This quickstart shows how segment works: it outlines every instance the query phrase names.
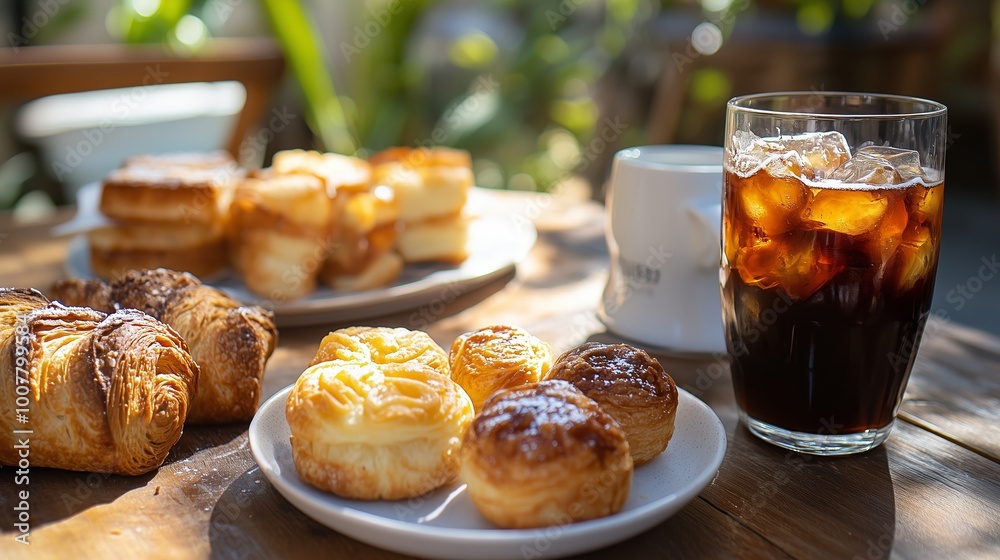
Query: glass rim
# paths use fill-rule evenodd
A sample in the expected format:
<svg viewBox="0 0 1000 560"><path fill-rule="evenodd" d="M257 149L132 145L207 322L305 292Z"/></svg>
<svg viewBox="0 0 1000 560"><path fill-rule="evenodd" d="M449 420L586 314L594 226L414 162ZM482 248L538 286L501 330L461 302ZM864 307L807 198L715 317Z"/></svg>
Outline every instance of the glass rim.
<svg viewBox="0 0 1000 560"><path fill-rule="evenodd" d="M780 117L853 120L858 119L874 119L891 120L941 117L947 114L947 107L943 104L929 99L905 95L839 91L782 91L750 94L734 97L727 102L727 108L758 115ZM779 97L794 98L806 98L811 97L830 98L852 96L928 105L929 110L891 113L824 113L813 111L766 109L740 104L749 101Z"/></svg>

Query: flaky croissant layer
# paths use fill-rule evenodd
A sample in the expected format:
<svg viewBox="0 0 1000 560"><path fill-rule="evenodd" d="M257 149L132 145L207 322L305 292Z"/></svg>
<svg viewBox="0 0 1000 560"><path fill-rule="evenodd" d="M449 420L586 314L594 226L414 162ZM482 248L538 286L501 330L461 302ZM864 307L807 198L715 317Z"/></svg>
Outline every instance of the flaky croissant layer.
<svg viewBox="0 0 1000 560"><path fill-rule="evenodd" d="M0 465L17 465L28 450L30 466L131 475L143 474L161 465L171 447L180 439L184 422L195 393L199 370L183 339L172 328L137 310L126 310L107 315L95 310L51 303L34 290L0 289Z"/></svg>
<svg viewBox="0 0 1000 560"><path fill-rule="evenodd" d="M53 297L69 305L82 305L109 312L119 308L136 308L175 329L189 346L190 352L200 367L198 390L188 416L189 423L249 422L257 410L266 363L276 347L278 334L271 313L257 306L244 306L220 290L203 284L191 274L164 269L128 271L109 285L98 280L68 279L57 282L53 287Z"/></svg>

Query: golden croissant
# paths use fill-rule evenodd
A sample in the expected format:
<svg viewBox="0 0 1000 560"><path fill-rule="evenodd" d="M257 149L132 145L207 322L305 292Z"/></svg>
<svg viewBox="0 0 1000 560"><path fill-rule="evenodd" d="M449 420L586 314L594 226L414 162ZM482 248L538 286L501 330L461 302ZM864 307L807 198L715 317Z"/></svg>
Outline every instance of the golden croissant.
<svg viewBox="0 0 1000 560"><path fill-rule="evenodd" d="M53 287L53 297L68 305L83 305L105 310L132 308L141 310L175 329L189 345L192 355L201 368L198 389L187 420L192 423L246 422L252 418L259 404L262 380L266 362L274 351L278 334L270 312L256 306L244 306L220 290L204 285L192 274L162 269L129 271L105 289L101 281L73 279L57 282Z"/></svg>
<svg viewBox="0 0 1000 560"><path fill-rule="evenodd" d="M38 291L0 288L0 464L138 475L160 467L170 449L179 439L196 388L198 368L182 338L172 329L138 310L119 311L108 315L95 310L50 303Z"/></svg>

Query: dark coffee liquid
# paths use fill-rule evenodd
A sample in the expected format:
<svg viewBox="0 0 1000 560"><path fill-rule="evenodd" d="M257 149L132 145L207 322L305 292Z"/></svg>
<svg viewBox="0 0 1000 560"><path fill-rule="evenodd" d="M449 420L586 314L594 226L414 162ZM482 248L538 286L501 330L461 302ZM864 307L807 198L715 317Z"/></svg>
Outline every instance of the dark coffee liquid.
<svg viewBox="0 0 1000 560"><path fill-rule="evenodd" d="M747 212L741 189L761 187L771 177L763 170L747 178L726 171L724 208L723 313L737 403L752 418L792 431L822 434L846 434L881 428L891 423L900 402L929 310L937 262L943 184L930 187L919 184L889 188L845 190L831 193L846 215L861 213L857 220L870 220L872 228L846 222L824 223L815 219L820 213L809 209L817 200L829 206L828 189L802 184L809 191L793 218L770 223L773 235Z"/></svg>

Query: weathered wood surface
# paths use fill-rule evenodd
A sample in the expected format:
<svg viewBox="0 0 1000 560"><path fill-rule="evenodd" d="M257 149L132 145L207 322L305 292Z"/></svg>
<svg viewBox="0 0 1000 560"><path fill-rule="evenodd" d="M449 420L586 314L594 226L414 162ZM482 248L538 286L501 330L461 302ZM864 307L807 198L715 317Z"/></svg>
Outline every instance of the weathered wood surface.
<svg viewBox="0 0 1000 560"><path fill-rule="evenodd" d="M679 384L710 404L725 424L730 442L720 473L707 489L682 512L642 535L583 557L686 558L969 558L1000 557L1000 341L980 332L939 322L926 335L895 430L884 446L860 456L831 459L797 455L758 441L739 424L725 356L697 358L657 355ZM0 557L5 558L346 558L385 559L402 557L358 542L312 521L281 498L257 469L247 444L246 425L189 428L158 472L134 478L31 469L32 528L29 547L14 543L13 469L0 467ZM540 229L539 243L517 272L469 293L447 293L417 316L412 310L365 322L371 324L425 328L445 348L460 333L493 323L517 323L551 343L558 353L587 340L614 341L594 315L607 264L601 207L592 204L551 202L544 198L506 195L503 201L519 219L529 215ZM22 228L0 221L0 285L45 287L61 274L67 240L47 237L47 227ZM279 347L268 366L264 394L270 395L292 382L307 364L325 332L344 325L333 320L327 325L282 329Z"/></svg>

